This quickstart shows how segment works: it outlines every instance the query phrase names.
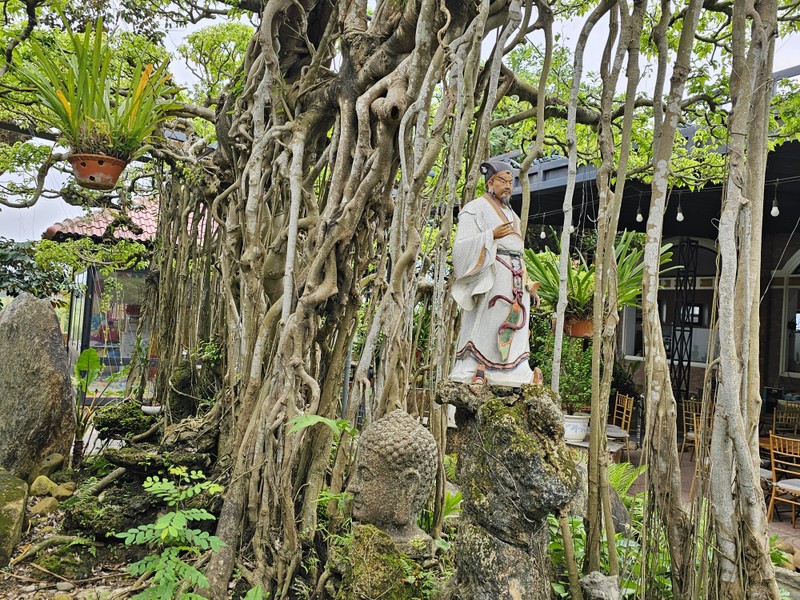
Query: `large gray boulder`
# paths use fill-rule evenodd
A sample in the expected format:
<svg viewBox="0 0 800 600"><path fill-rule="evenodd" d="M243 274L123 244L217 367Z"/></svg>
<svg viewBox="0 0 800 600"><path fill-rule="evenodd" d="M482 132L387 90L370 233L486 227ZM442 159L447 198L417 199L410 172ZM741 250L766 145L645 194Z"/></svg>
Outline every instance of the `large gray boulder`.
<svg viewBox="0 0 800 600"><path fill-rule="evenodd" d="M36 465L52 453L68 454L75 431L73 390L70 379L68 356L54 311L49 302L38 299L28 294L22 294L0 312L0 425L0 465L25 480Z"/></svg>
<svg viewBox="0 0 800 600"><path fill-rule="evenodd" d="M7 566L11 557L14 548L20 539L25 513L28 488L26 482L14 476L0 467L0 568Z"/></svg>

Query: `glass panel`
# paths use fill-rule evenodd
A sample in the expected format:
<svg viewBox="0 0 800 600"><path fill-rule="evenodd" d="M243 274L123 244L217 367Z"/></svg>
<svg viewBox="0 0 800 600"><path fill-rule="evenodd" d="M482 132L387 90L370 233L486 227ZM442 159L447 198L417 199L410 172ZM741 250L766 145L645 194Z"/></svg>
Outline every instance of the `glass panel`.
<svg viewBox="0 0 800 600"><path fill-rule="evenodd" d="M71 305L70 325L68 333L68 346L71 357L77 357L81 351L81 336L86 299L85 288L87 280L87 273L83 272L75 276L75 282L78 283L83 291L79 293L75 292L72 296Z"/></svg>
<svg viewBox="0 0 800 600"><path fill-rule="evenodd" d="M800 289L789 289L787 295L787 305L786 309L787 319L787 326L785 334L786 346L786 370L790 372L800 372L800 334L800 302Z"/></svg>
<svg viewBox="0 0 800 600"><path fill-rule="evenodd" d="M104 366L101 375L91 388L90 393L94 395L101 394L105 397L122 397L125 388L127 368L137 351L146 352L150 336L149 323L141 323L141 309L145 294L145 272L124 271L105 275L98 275L95 281L90 334L90 346L96 349Z"/></svg>

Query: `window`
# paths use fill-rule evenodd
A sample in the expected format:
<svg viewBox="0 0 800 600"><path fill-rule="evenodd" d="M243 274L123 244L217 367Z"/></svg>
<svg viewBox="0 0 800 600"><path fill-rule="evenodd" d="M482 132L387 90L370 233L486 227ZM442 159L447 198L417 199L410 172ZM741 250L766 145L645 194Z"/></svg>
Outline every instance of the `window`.
<svg viewBox="0 0 800 600"><path fill-rule="evenodd" d="M682 316L684 321L695 325L705 325L703 316L704 312L704 307L700 304L694 304L682 307L683 316Z"/></svg>
<svg viewBox="0 0 800 600"><path fill-rule="evenodd" d="M790 287L786 290L785 299L786 326L784 329L784 346L785 358L784 367L787 372L800 373L800 288L796 287ZM789 285L793 284L797 278L791 276Z"/></svg>

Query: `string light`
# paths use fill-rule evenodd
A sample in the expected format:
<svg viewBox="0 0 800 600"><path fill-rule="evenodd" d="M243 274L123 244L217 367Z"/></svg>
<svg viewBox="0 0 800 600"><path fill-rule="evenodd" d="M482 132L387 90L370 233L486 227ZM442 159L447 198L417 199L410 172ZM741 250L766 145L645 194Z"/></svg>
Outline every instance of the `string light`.
<svg viewBox="0 0 800 600"><path fill-rule="evenodd" d="M774 197L772 203L772 207L770 213L772 217L777 217L780 215L780 211L778 203L777 195L777 191L779 183L779 179L776 179L774 193Z"/></svg>
<svg viewBox="0 0 800 600"><path fill-rule="evenodd" d="M639 199L638 203L636 216L635 218L636 222L641 223L643 220L643 216L641 210L641 192L639 195Z"/></svg>
<svg viewBox="0 0 800 600"><path fill-rule="evenodd" d="M679 191L678 202L677 212L676 219L679 223L680 222L684 221L684 216L682 212L681 199L681 194Z"/></svg>
<svg viewBox="0 0 800 600"><path fill-rule="evenodd" d="M575 232L575 226L571 224L570 223L569 229L569 233L571 234Z"/></svg>
<svg viewBox="0 0 800 600"><path fill-rule="evenodd" d="M539 237L543 240L546 238L545 227L543 223Z"/></svg>

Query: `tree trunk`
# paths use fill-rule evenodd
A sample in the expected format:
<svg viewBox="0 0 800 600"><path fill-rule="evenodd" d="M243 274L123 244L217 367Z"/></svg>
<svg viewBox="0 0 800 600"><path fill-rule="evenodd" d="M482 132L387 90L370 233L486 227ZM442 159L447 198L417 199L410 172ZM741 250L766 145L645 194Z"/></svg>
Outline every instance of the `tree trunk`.
<svg viewBox="0 0 800 600"><path fill-rule="evenodd" d="M702 4L701 0L690 0L685 12L666 108L661 119L654 121L655 140L653 158L654 170L644 258L643 291L642 298L646 412L645 450L648 467L648 492L653 510L645 513L645 528L649 531L656 530L658 522L664 527L670 554L674 597L679 600L691 598L694 559L688 515L681 499L680 462L677 449L676 424L677 411L675 399L672 392L667 359L664 347L657 301L660 251L674 137L681 114L681 101L686 80L690 71L691 50ZM642 552L656 554L660 545L660 535L648 535ZM661 89L655 88L654 103L659 104ZM661 57L659 71L667 68ZM647 573L642 573L643 582L648 580ZM656 117L662 113L660 109L653 113Z"/></svg>

